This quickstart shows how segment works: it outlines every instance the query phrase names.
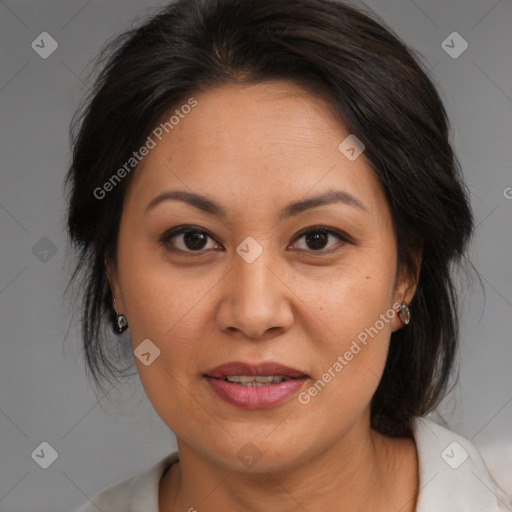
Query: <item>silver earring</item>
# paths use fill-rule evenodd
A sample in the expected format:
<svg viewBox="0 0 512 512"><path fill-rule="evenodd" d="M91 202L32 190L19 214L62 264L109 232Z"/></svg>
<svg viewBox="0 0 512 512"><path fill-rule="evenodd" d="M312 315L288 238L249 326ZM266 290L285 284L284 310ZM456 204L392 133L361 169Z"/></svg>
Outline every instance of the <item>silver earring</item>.
<svg viewBox="0 0 512 512"><path fill-rule="evenodd" d="M399 308L398 313L401 320L405 325L409 324L411 315L410 314L410 310L408 306L405 302L402 302L402 303Z"/></svg>
<svg viewBox="0 0 512 512"><path fill-rule="evenodd" d="M119 314L115 306L116 304L116 300L114 296L114 310L116 314L116 324L115 328L117 333L120 334L124 332L128 327L128 324L126 316L122 314Z"/></svg>

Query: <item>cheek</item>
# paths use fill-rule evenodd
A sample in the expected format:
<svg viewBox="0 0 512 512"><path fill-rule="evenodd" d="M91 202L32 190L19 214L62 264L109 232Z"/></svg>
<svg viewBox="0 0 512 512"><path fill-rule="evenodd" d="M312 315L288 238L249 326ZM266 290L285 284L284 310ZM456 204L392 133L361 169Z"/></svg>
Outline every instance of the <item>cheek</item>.
<svg viewBox="0 0 512 512"><path fill-rule="evenodd" d="M315 389L311 389L312 403L319 396L317 406L346 413L352 408L354 413L359 412L366 407L379 383L385 364L388 351L393 319L396 315L391 302L394 274L394 252L390 249L388 257L383 257L382 248L369 250L363 255L363 250L342 269L332 274L331 279L322 296L310 297L309 302L317 305L315 309L326 327L322 330L324 336L312 337L315 341L314 347L316 360L321 362L317 368Z"/></svg>
<svg viewBox="0 0 512 512"><path fill-rule="evenodd" d="M142 340L149 339L159 349L159 355L148 367L135 357L140 379L147 395L155 410L165 423L183 439L187 439L187 429L183 427L183 411L187 411L187 423L204 425L211 419L201 407L195 407L196 403L201 403L201 396L195 396L197 384L197 369L204 367L204 350L199 341L208 337L209 321L203 302L198 299L205 295L211 287L204 283L195 285L188 280L186 284L176 279L164 278L159 270L137 272L134 270L125 282L128 318L133 349L136 350Z"/></svg>
<svg viewBox="0 0 512 512"><path fill-rule="evenodd" d="M155 244L151 244L147 241L133 244L129 248L120 237L119 264L119 275L122 286L124 310L129 322L132 337L138 339L150 338L161 343L170 338L179 344L181 339L186 340L191 339L198 325L197 317L204 310L202 302L212 290L212 280L206 274L202 275L192 268L178 267L172 265L166 260L164 251Z"/></svg>
<svg viewBox="0 0 512 512"><path fill-rule="evenodd" d="M391 317L392 310L386 309L384 300L382 304L365 302L355 313L353 307L338 314L334 329L338 336L331 335L323 344L317 343L315 357L322 363L317 366L317 372L312 377L311 385L299 397L300 402L315 411L311 416L325 418L339 425L348 425L353 419L361 416L368 407L381 379L387 356L391 331L391 321L386 315L386 310Z"/></svg>
<svg viewBox="0 0 512 512"><path fill-rule="evenodd" d="M296 285L303 299L322 321L330 345L338 350L342 349L360 334L365 332L377 322L377 328L385 337L389 337L391 330L391 320L394 316L391 299L393 295L394 267L394 259L385 257L382 252L373 249L360 252L356 251L340 265L329 271L329 275L325 283L317 284L313 287L306 284L308 277L303 278L303 282ZM388 316L383 321L379 318L387 312Z"/></svg>

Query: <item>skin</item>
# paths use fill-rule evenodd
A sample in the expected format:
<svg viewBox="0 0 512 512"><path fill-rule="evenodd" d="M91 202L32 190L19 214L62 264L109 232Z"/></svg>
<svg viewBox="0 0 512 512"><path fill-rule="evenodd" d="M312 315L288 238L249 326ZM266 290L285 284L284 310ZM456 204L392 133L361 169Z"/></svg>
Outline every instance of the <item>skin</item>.
<svg viewBox="0 0 512 512"><path fill-rule="evenodd" d="M209 369L230 361L276 361L299 369L311 377L302 389L307 390L348 350L354 339L396 303L412 301L417 275L397 274L395 239L390 211L381 187L364 155L350 162L337 147L350 134L325 101L288 82L278 81L249 86L228 85L195 94L198 104L140 163L125 196L118 241L117 265L108 270L118 312L126 314L134 349L148 337L162 352L148 367L135 358L142 384L155 410L176 436L181 460L161 477L159 492L160 512L179 510L323 511L328 510L414 511L418 489L418 465L414 440L388 438L371 429L369 405L384 368L391 332L404 326L396 314L306 406L295 397L268 409L239 409L217 398L203 376ZM317 207L281 221L276 216L285 205L330 190L342 190L358 198L364 209L340 202ZM167 199L145 213L146 206L161 192L174 189L200 193L216 200L228 211L225 219L207 214L184 202ZM210 235L198 250L186 245L182 234L163 244L158 240L168 230L181 224L203 229ZM347 234L352 241L344 242L331 234L321 249L297 234L302 229L321 225ZM248 235L256 240L264 252L249 264L235 250ZM236 456L248 442L256 446L262 457L249 469ZM172 252L170 246L185 252Z"/></svg>

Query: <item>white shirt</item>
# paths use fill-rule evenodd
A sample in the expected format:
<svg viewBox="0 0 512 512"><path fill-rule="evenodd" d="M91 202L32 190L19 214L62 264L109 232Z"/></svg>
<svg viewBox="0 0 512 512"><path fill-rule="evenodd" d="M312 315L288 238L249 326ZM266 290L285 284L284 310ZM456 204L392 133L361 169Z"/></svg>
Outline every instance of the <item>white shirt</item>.
<svg viewBox="0 0 512 512"><path fill-rule="evenodd" d="M415 417L412 424L413 434L417 449L419 465L419 491L416 512L512 512L512 497L506 495L492 479L478 450L472 443L463 437L427 419ZM169 465L179 460L178 452L174 452L161 459L146 471L108 487L93 496L90 501L74 512L114 512L160 512L158 508L159 480Z"/></svg>

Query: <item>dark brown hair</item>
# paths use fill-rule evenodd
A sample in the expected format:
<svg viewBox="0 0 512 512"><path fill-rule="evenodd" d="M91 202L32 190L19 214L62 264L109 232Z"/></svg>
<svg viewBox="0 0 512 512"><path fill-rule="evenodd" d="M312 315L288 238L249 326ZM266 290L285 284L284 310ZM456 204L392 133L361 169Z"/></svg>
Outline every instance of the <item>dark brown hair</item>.
<svg viewBox="0 0 512 512"><path fill-rule="evenodd" d="M112 320L112 295L106 279L106 261L114 264L124 194L136 168L100 200L94 194L146 139L163 115L202 90L229 83L250 84L272 80L289 80L326 99L350 132L365 144L365 156L380 181L390 206L396 236L399 268L414 272L414 254L421 248L422 260L417 290L410 306L412 323L392 334L386 367L371 404L372 427L385 434L400 436L410 432L410 418L431 411L445 393L454 361L458 336L457 298L451 270L462 259L473 228L473 219L459 164L449 142L449 126L445 109L434 85L420 59L375 15L333 0L177 0L136 28L123 34L108 45L100 57L101 73L72 126L73 160L66 179L69 200L68 233L78 252L78 261L71 282L79 279L83 289L82 331L86 362L97 386L102 387L102 381L124 375L134 362L128 338L122 344L107 332L105 319ZM127 357L128 367L119 368L120 360Z"/></svg>

